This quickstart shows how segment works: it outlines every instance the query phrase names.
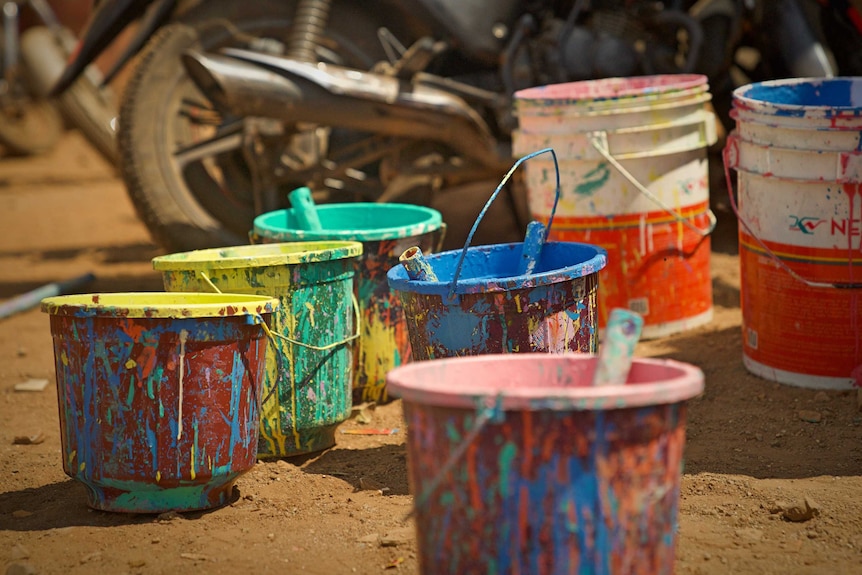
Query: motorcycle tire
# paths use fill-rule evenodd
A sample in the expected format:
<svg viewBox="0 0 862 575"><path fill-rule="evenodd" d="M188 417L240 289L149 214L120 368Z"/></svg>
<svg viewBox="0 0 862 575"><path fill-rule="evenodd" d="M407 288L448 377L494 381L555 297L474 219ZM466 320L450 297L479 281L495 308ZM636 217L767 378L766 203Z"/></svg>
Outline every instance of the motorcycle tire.
<svg viewBox="0 0 862 575"><path fill-rule="evenodd" d="M215 0L205 3L159 30L147 44L126 87L121 107L118 140L120 170L135 208L156 242L167 251L175 252L229 245L246 244L255 215L247 166L236 151L215 158L206 158L180 167L172 153L197 130L201 131L209 128L194 125L196 114L218 114L188 78L179 58L188 49L205 51L228 45L237 46L237 39L259 34L285 42L294 10L293 3L282 0ZM383 58L374 26L350 2L336 3L331 14L327 37L331 37L334 29L350 41L350 49L377 49L380 53L355 55L365 67ZM190 102L200 107L186 112L182 108ZM213 169L204 162L221 162ZM213 172L226 178L219 182ZM232 177L233 186L225 184Z"/></svg>
<svg viewBox="0 0 862 575"><path fill-rule="evenodd" d="M95 69L90 69L56 99L57 107L68 125L78 129L91 145L113 166L117 158L115 129L117 114L111 91L107 88L99 88L98 74ZM21 37L21 55L33 84L40 93L47 93L60 76L65 66L67 58L56 35L48 28L39 26L28 29Z"/></svg>
<svg viewBox="0 0 862 575"><path fill-rule="evenodd" d="M63 124L62 118L52 102L34 97L18 102L13 105L6 105L0 104L0 144L9 154L25 156L43 154L53 149L62 134Z"/></svg>

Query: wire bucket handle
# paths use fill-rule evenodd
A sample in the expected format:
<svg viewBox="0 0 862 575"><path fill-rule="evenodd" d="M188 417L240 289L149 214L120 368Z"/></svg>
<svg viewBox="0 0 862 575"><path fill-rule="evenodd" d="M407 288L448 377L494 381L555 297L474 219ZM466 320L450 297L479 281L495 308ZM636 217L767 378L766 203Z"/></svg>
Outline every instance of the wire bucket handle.
<svg viewBox="0 0 862 575"><path fill-rule="evenodd" d="M832 288L848 290L862 290L862 283L822 282L813 281L800 275L788 266L778 255L774 253L754 231L746 219L744 219L738 208L737 202L734 196L734 187L730 172L731 169L738 169L739 163L739 146L736 135L732 134L728 136L726 145L722 152L724 168L730 204L739 222L751 237L756 241L758 245L776 265L796 280L810 287L817 288ZM860 182L845 181L841 184L860 186Z"/></svg>
<svg viewBox="0 0 862 575"><path fill-rule="evenodd" d="M334 348L348 343L359 338L361 333L361 315L358 301L355 294L351 292L352 303L354 314L354 333L346 338L322 346L318 346L300 341L289 337L281 333L270 330L263 322L263 327L271 341L275 343L275 337L292 344L316 351L327 351ZM197 272L198 276L213 289L216 293L222 293L203 270Z"/></svg>
<svg viewBox="0 0 862 575"><path fill-rule="evenodd" d="M541 244L545 243L554 220L555 214L560 197L560 172L556 154L552 148L545 148L529 154L518 159L505 175L478 215L468 235L457 264L450 285L448 299L452 301L456 300L456 287L468 249L471 245L476 230L492 204L515 171L523 162L544 153L550 153L554 162L556 177L555 199L548 222L541 240Z"/></svg>
<svg viewBox="0 0 862 575"><path fill-rule="evenodd" d="M674 209L666 204L633 176L609 151L607 133L603 131L588 132L589 142L612 166L641 193L683 225L703 237L713 233L717 223L716 217L710 208L707 208L706 214L709 220L709 224L705 230L696 226Z"/></svg>

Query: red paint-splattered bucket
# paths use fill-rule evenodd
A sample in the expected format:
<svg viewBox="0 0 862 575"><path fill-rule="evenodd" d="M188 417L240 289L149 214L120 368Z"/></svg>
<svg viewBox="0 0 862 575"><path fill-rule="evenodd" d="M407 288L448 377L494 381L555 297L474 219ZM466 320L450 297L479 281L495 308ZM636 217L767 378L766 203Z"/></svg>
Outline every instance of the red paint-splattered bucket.
<svg viewBox="0 0 862 575"><path fill-rule="evenodd" d="M268 340L261 322L269 323L279 300L267 297L229 294L123 293L52 297L42 301L42 310L49 313L54 349L64 472L87 487L88 506L101 510L146 513L199 510L218 506L228 502L236 479L255 465L258 444L260 403Z"/></svg>
<svg viewBox="0 0 862 575"><path fill-rule="evenodd" d="M673 573L679 495L685 438L686 401L703 392L703 373L696 367L668 360L635 359L626 385L591 386L596 357L580 354L513 354L444 359L411 364L394 369L386 378L391 394L402 399L407 428L408 462L415 509L421 571L425 574L502 573L556 574L637 573L653 575Z"/></svg>

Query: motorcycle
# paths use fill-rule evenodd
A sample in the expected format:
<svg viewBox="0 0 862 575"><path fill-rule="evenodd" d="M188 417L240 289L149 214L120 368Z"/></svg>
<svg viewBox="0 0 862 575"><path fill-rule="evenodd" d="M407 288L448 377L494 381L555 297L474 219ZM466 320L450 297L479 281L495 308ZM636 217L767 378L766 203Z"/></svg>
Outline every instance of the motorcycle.
<svg viewBox="0 0 862 575"><path fill-rule="evenodd" d="M94 66L83 66L81 76L53 101L47 95L64 70L67 59L78 42L73 33L61 23L46 0L7 0L0 3L2 14L2 29L0 33L0 143L13 153L25 155L44 153L52 148L62 133L64 120L81 131L88 140L109 162L114 163L116 156L115 136L116 114L111 92L103 84L101 74ZM37 24L22 30L22 16L37 19Z"/></svg>
<svg viewBox="0 0 862 575"><path fill-rule="evenodd" d="M827 51L798 0L755 3L750 0L649 1L645 0L379 0L361 3L344 0L208 0L105 0L99 7L73 61L56 88L59 93L127 24L140 18L139 30L117 68L141 51L121 106L119 135L120 169L136 209L158 243L171 252L245 242L254 216L284 206L289 190L309 186L317 201L403 201L426 203L438 192L481 181L497 182L512 162L511 133L516 125L511 106L515 91L531 86L604 77L696 72L708 75L718 112L726 121L737 49L758 19L783 26L778 38L762 37L761 68L768 58L774 74L796 69L815 76L835 75Z"/></svg>

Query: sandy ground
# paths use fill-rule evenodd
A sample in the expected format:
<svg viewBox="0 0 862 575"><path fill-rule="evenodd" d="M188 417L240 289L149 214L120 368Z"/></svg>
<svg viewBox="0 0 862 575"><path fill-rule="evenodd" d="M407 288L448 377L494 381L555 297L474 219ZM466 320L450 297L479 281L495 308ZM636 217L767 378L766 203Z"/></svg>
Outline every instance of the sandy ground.
<svg viewBox="0 0 862 575"><path fill-rule="evenodd" d="M260 463L240 479L233 503L214 511L162 516L111 514L87 509L83 487L62 472L52 350L47 316L34 309L0 321L0 566L9 573L172 573L189 569L211 573L416 573L416 547L412 522L404 518L413 504L407 483L404 427L399 400L376 408L359 406L341 429L399 427L399 433L388 437L339 434L336 448L297 460ZM721 213L712 259L715 317L711 325L638 346L638 355L673 358L701 366L706 376L706 393L691 402L685 470L682 487L676 570L677 574L862 573L862 419L854 392L819 392L783 386L749 375L742 366L738 266L731 218ZM55 152L37 159L0 158L0 301L48 282L94 271L99 278L89 291L159 291L161 278L151 269L150 259L160 253L136 218L120 181L76 133L70 132ZM51 382L42 392L15 392L14 385L33 378ZM454 201L471 222L477 209ZM36 437L35 445L14 444L18 437ZM793 515L794 504L805 509L806 499L812 513Z"/></svg>

